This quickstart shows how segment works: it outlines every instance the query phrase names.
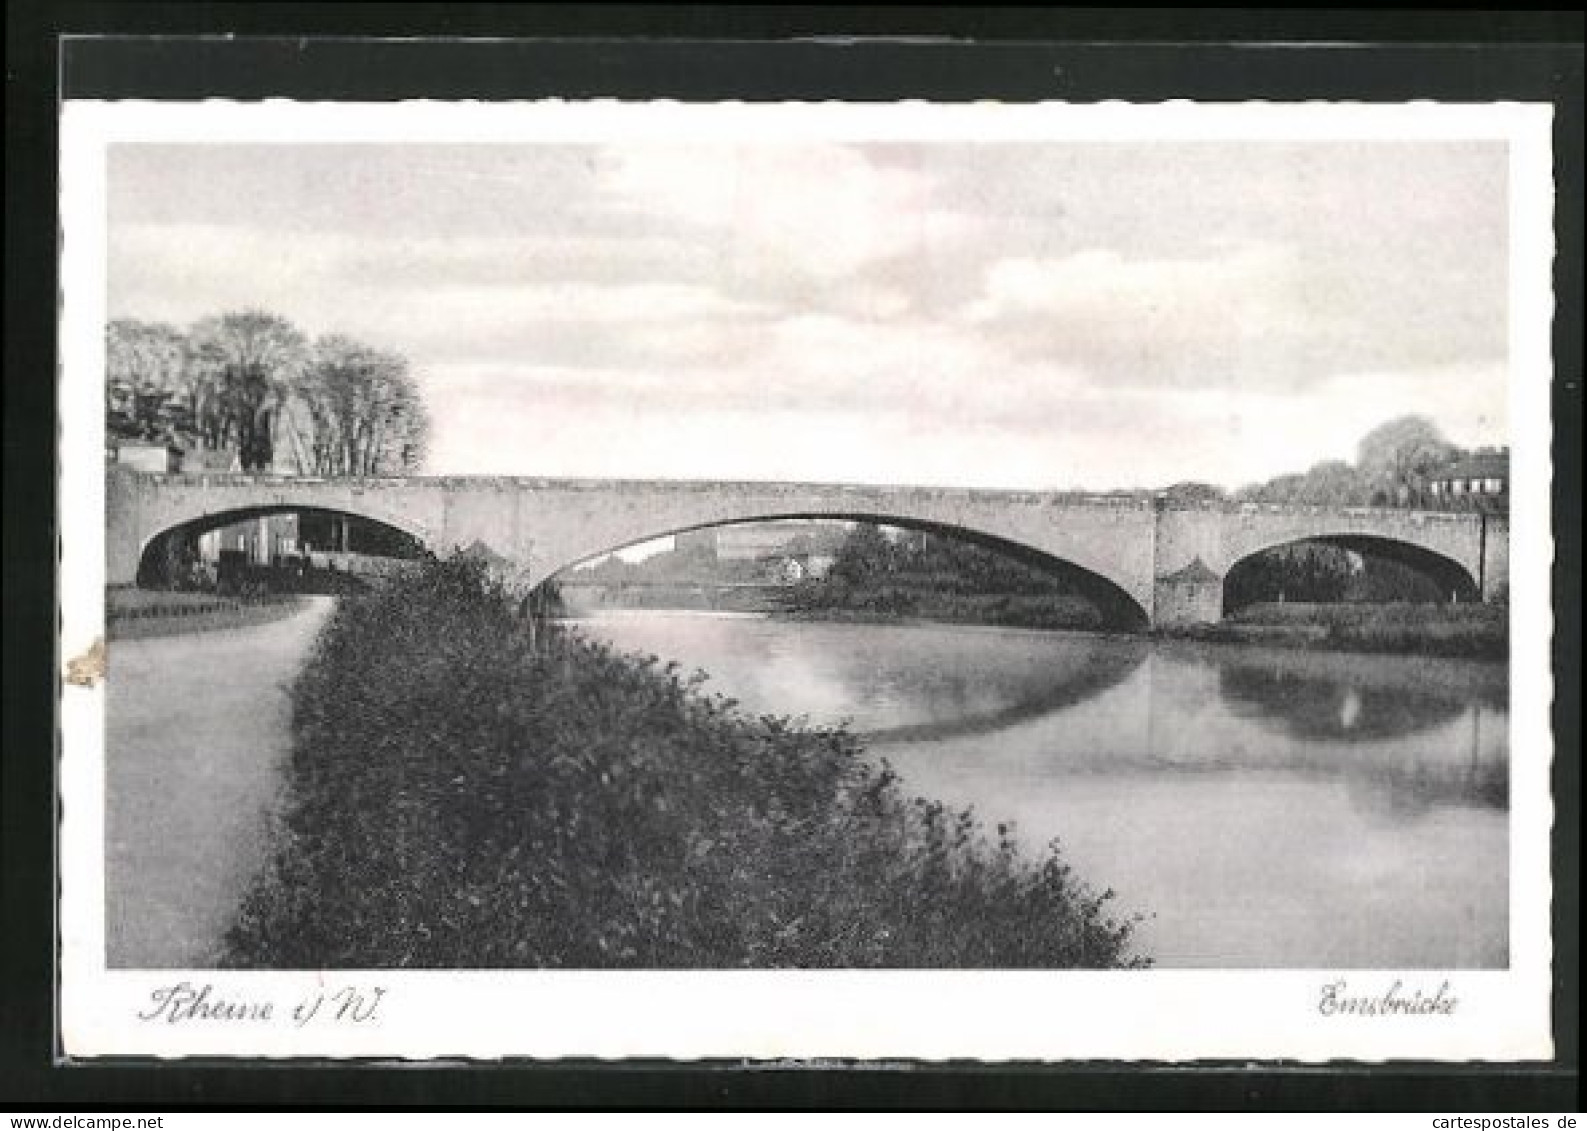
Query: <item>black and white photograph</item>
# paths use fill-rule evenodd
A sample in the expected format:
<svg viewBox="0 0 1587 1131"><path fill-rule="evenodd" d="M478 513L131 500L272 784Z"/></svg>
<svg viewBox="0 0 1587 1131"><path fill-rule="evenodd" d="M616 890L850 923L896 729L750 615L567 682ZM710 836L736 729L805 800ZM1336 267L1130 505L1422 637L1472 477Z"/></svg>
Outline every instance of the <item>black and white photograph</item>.
<svg viewBox="0 0 1587 1131"><path fill-rule="evenodd" d="M1549 1055L1549 446L1551 195L1547 106L724 104L573 102L515 104L69 103L62 118L64 623L63 1034L84 1055L1195 1057L1519 1059Z"/></svg>

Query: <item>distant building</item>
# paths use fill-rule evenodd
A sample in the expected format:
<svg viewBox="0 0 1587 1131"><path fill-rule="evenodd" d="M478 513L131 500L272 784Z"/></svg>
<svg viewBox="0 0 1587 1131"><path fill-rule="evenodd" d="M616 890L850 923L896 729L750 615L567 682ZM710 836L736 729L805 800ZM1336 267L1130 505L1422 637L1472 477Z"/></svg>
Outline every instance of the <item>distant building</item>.
<svg viewBox="0 0 1587 1131"><path fill-rule="evenodd" d="M777 566L781 581L788 583L796 583L808 577L808 571L804 564L798 559L793 557L778 558Z"/></svg>
<svg viewBox="0 0 1587 1131"><path fill-rule="evenodd" d="M271 565L300 552L299 519L296 514L275 514L246 520L204 533L198 537L198 558L205 562L218 562L223 551L241 553L248 564L262 566Z"/></svg>
<svg viewBox="0 0 1587 1131"><path fill-rule="evenodd" d="M1507 507L1509 490L1509 449L1483 449L1458 458L1430 473L1427 482L1427 496L1437 505L1456 507Z"/></svg>
<svg viewBox="0 0 1587 1131"><path fill-rule="evenodd" d="M930 536L924 529L879 525L877 528L883 537L890 543L920 552L924 551L928 544Z"/></svg>
<svg viewBox="0 0 1587 1131"><path fill-rule="evenodd" d="M202 534L197 539L198 555L201 561L216 562L223 551L240 551L248 564L262 566L279 564L285 559L310 555L316 563L353 556L412 558L414 549L408 536L373 523L338 514L311 512L270 514L241 520ZM481 542L463 551L468 556L486 556L488 566L498 564Z"/></svg>
<svg viewBox="0 0 1587 1131"><path fill-rule="evenodd" d="M683 549L687 538L691 539L690 545L703 545L707 536L711 537L717 559L723 561L757 561L773 557L791 556L803 558L811 556L832 554L848 534L847 525L815 520L779 520L723 526L678 535L677 547Z"/></svg>
<svg viewBox="0 0 1587 1131"><path fill-rule="evenodd" d="M110 454L113 461L136 471L163 474L173 474L181 471L183 453L181 449L162 442L150 441L120 440L115 442Z"/></svg>
<svg viewBox="0 0 1587 1131"><path fill-rule="evenodd" d="M675 553L697 564L703 559L715 564L749 566L764 570L766 578L787 582L823 577L829 572L836 559L837 550L849 533L853 523L813 519L790 519L726 525L681 532L673 537Z"/></svg>
<svg viewBox="0 0 1587 1131"><path fill-rule="evenodd" d="M829 553L812 553L803 557L803 565L807 576L813 578L823 578L829 573L836 560L836 555Z"/></svg>

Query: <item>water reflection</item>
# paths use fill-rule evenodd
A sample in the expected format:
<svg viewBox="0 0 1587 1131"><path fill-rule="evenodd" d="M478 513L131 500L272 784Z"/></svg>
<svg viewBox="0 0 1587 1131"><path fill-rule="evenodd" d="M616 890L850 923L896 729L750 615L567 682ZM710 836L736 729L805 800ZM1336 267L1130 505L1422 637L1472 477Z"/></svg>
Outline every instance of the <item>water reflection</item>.
<svg viewBox="0 0 1587 1131"><path fill-rule="evenodd" d="M1504 763L1474 759L1464 764L1427 760L1365 764L1342 775L1353 807L1379 818L1422 818L1447 805L1465 805L1506 812L1509 803L1508 770ZM1481 727L1481 717L1474 714L1469 718L1474 727Z"/></svg>
<svg viewBox="0 0 1587 1131"><path fill-rule="evenodd" d="M1033 848L1057 836L1081 876L1120 892L1121 909L1152 912L1141 946L1162 965L1332 967L1501 967L1508 956L1508 691L1504 665L1402 657L1312 653L1101 636L960 627L791 623L756 617L644 612L599 617L584 627L624 648L661 655L709 672L711 686L756 712L803 715L816 724L848 723L896 767L911 790L1015 825Z"/></svg>
<svg viewBox="0 0 1587 1131"><path fill-rule="evenodd" d="M1381 668L1403 669L1408 660L1385 665L1382 657L1361 657L1364 662L1347 670L1303 670L1316 657L1269 655L1257 664L1234 652L1219 657L1219 692L1234 715L1252 720L1292 743L1288 746L1295 765L1344 777L1354 802L1362 808L1403 816L1422 814L1438 804L1470 804L1504 809L1508 804L1508 765L1503 753L1504 720L1497 717L1492 687L1433 690L1393 685ZM1428 734L1434 742L1393 744L1395 740Z"/></svg>
<svg viewBox="0 0 1587 1131"><path fill-rule="evenodd" d="M1370 740L1400 737L1448 723L1465 709L1458 700L1431 694L1376 688L1346 678L1322 678L1236 661L1219 664L1219 691L1233 710L1292 737L1309 740L1348 739Z"/></svg>
<svg viewBox="0 0 1587 1131"><path fill-rule="evenodd" d="M737 700L751 712L793 715L819 725L843 724L876 741L997 733L1013 725L1082 703L1128 679L1148 655L1148 642L1136 637L1054 633L966 626L947 630L933 625L859 625L784 621L743 613L612 610L575 622L577 629L607 638L624 649L670 658L709 675L711 687ZM943 650L943 631L952 633L952 649Z"/></svg>
<svg viewBox="0 0 1587 1131"><path fill-rule="evenodd" d="M1148 653L1144 642L1129 641L1122 646L1079 647L1065 659L1070 662L1043 670L1040 679L1018 688L1010 703L990 710L952 710L953 704L967 705L975 699L965 691L980 681L979 674L966 674L957 680L961 693L942 705L950 708L945 719L875 728L863 733L874 742L881 743L994 734L1028 722L1059 713L1083 703L1120 684L1144 662Z"/></svg>

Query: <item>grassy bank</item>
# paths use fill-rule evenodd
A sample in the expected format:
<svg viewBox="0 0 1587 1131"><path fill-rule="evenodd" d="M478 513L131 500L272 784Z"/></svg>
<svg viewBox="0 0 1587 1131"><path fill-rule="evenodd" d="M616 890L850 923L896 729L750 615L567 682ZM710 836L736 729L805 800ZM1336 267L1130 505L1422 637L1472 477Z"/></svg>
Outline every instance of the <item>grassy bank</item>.
<svg viewBox="0 0 1587 1131"><path fill-rule="evenodd" d="M957 591L946 585L939 588L923 583L868 584L861 586L819 582L789 588L776 611L785 618L864 623L884 623L910 620L1038 629L1097 630L1104 626L1099 610L1083 598L1065 593L975 592Z"/></svg>
<svg viewBox="0 0 1587 1131"><path fill-rule="evenodd" d="M1290 603L1254 604L1218 624L1164 630L1162 634L1209 641L1349 651L1395 653L1479 659L1504 659L1508 654L1508 606L1483 604L1441 605L1414 603Z"/></svg>
<svg viewBox="0 0 1587 1131"><path fill-rule="evenodd" d="M605 611L650 609L769 613L780 607L781 597L778 586L724 587L705 585L655 585L602 588L564 584L560 590L563 614L572 617L595 615Z"/></svg>
<svg viewBox="0 0 1587 1131"><path fill-rule="evenodd" d="M245 967L1109 967L1129 964L1130 926L1110 916L1110 893L1092 893L1071 874L1054 847L1036 860L1022 854L1009 830L984 831L972 816L907 796L890 770L871 764L852 735L743 714L669 668L624 656L568 633L541 634L537 649L507 613L511 603L467 565L438 562L414 577L341 601L295 687L288 803L278 851L229 936L230 964Z"/></svg>
<svg viewBox="0 0 1587 1131"><path fill-rule="evenodd" d="M289 595L272 595L267 598L243 601L202 594L132 589L107 589L105 614L108 640L135 639L186 634L270 623L290 616L301 607L301 598Z"/></svg>

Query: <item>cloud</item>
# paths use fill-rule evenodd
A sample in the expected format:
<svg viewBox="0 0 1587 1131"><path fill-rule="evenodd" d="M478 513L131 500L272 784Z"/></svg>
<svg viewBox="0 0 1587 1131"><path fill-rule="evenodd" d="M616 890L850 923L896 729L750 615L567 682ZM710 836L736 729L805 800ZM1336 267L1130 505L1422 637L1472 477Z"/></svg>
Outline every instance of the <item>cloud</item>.
<svg viewBox="0 0 1587 1131"><path fill-rule="evenodd" d="M119 315L184 323L221 310L260 306L281 313L312 334L334 331L364 336L408 354L419 364L505 357L532 364L584 364L595 370L624 364L683 365L747 356L754 323L776 311L759 301L726 295L712 285L688 279L687 255L665 240L631 245L622 240L533 237L505 240L394 237L383 241L308 233L283 234L210 224L136 224L114 229L110 249L110 305Z"/></svg>
<svg viewBox="0 0 1587 1131"><path fill-rule="evenodd" d="M1490 444L1509 436L1509 370L1502 361L1477 361L1398 371L1361 371L1338 374L1316 391L1315 403L1355 407L1358 420L1366 409L1372 413L1372 425L1398 416L1414 414L1431 415L1449 440L1468 448ZM1369 429L1361 428L1355 441Z"/></svg>
<svg viewBox="0 0 1587 1131"><path fill-rule="evenodd" d="M868 264L942 238L955 221L931 205L932 178L915 170L877 165L858 146L757 144L753 145L646 145L614 147L605 152L599 189L604 204L619 214L659 215L692 228L719 251L724 272L735 277L793 277L829 281L849 276Z"/></svg>
<svg viewBox="0 0 1587 1131"><path fill-rule="evenodd" d="M1306 254L1294 248L1257 244L1231 247L1197 257L1129 258L1111 249L1094 249L1055 259L1008 258L989 265L981 294L961 309L963 321L1002 341L1019 356L1076 368L1113 387L1175 387L1286 392L1306 390L1342 372L1371 368L1405 369L1435 367L1502 358L1505 340L1503 302L1481 304L1450 281L1403 262L1391 268Z"/></svg>
<svg viewBox="0 0 1587 1131"><path fill-rule="evenodd" d="M1255 397L1233 402L1199 391L1113 393L1088 387L1049 399L1053 408L1025 412L1020 420L944 416L904 398L878 398L875 403L803 400L781 405L746 395L710 396L700 383L681 396L664 381L643 373L590 374L581 370L509 371L435 374L449 410L433 444L436 464L459 474L521 474L549 466L566 475L775 479L841 482L898 482L1014 489L1080 489L1151 488L1194 477L1234 486L1299 467L1295 436L1305 434L1319 455L1350 455L1361 434L1381 419L1367 405L1352 409L1338 402Z"/></svg>
<svg viewBox="0 0 1587 1131"><path fill-rule="evenodd" d="M121 147L111 160L110 313L184 323L227 308L267 307L315 334L340 330L408 354L431 396L437 472L687 475L973 482L988 486L1152 486L1191 477L1233 484L1350 453L1363 432L1398 411L1430 411L1464 444L1503 440L1506 334L1503 152L1490 148L1364 147L746 144L680 147L661 140L636 146Z"/></svg>
<svg viewBox="0 0 1587 1131"><path fill-rule="evenodd" d="M1008 339L1019 353L1092 371L1114 384L1222 384L1232 359L1250 352L1271 335L1295 335L1306 312L1289 309L1283 297L1295 287L1294 263L1279 249L1256 247L1204 258L1130 260L1109 249L1089 250L1055 260L1005 259L988 268L983 294L964 309L965 320L985 333Z"/></svg>
<svg viewBox="0 0 1587 1131"><path fill-rule="evenodd" d="M109 148L107 201L112 225L206 223L289 234L388 239L399 237L458 239L599 233L631 237L657 234L638 222L620 223L616 217L591 212L599 147L592 145L497 145L471 144L117 144Z"/></svg>
<svg viewBox="0 0 1587 1131"><path fill-rule="evenodd" d="M202 289L231 282L283 290L291 286L322 284L345 287L353 304L366 292L414 287L532 285L564 283L707 283L714 280L714 265L696 246L675 237L656 234L646 236L538 234L509 237L457 237L417 236L396 231L376 240L347 233L281 232L259 227L189 221L117 225L112 229L109 258L112 287L119 285L130 301L186 288L195 302L213 302Z"/></svg>
<svg viewBox="0 0 1587 1131"><path fill-rule="evenodd" d="M713 289L689 284L638 282L627 284L594 284L582 282L549 282L519 285L454 285L438 287L422 292L433 317L455 335L483 332L520 322L541 323L567 322L600 330L641 321L672 323L750 315L764 310L757 304L730 298Z"/></svg>

